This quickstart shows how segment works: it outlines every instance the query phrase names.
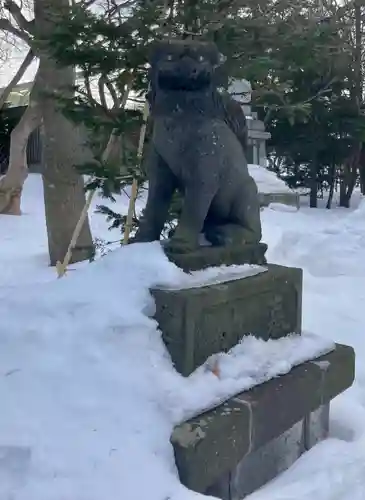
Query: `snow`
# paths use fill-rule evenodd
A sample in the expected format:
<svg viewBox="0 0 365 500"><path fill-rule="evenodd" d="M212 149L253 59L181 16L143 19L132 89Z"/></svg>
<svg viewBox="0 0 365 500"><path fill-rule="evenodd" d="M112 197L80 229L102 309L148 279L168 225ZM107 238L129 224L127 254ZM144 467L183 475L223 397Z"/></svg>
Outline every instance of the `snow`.
<svg viewBox="0 0 365 500"><path fill-rule="evenodd" d="M269 207L271 210L285 212L295 212L298 210L296 206L288 205L283 204L283 203L274 202L269 204Z"/></svg>
<svg viewBox="0 0 365 500"><path fill-rule="evenodd" d="M0 399L3 403L0 415L0 500L114 500L121 496L127 500L150 499L192 500L202 496L186 490L178 481L169 438L174 425L242 390L289 371L295 365L330 350L334 340L354 346L357 354L357 378L353 387L334 401L331 414L331 437L310 451L284 474L251 496L250 500L305 500L314 497L318 500L363 500L365 496L365 346L363 340L363 309L365 305L363 244L365 235L364 216L365 202L356 198L357 210L334 209L330 211L303 209L297 212L266 209L262 212L264 239L269 245L268 257L271 262L304 267L303 316L305 335L266 343L249 337L227 354L217 355L188 378L180 377L173 368L153 319L154 303L147 289L153 286L180 288L218 282L266 271L257 265L213 269L188 276L167 261L158 244L135 245L114 251L94 263L77 266L63 280L57 280L54 269L47 267L47 246L41 184L38 175L31 175L26 184L24 200L24 217L0 217L0 318ZM94 236L117 241L118 231L108 233L103 215L93 214L91 220ZM219 363L219 378L209 369L212 361ZM126 199L120 198L114 210L126 210Z"/></svg>
<svg viewBox="0 0 365 500"><path fill-rule="evenodd" d="M285 182L278 178L275 173L262 166L254 164L248 164L250 174L256 182L259 192L267 194L272 193L294 193L285 183Z"/></svg>

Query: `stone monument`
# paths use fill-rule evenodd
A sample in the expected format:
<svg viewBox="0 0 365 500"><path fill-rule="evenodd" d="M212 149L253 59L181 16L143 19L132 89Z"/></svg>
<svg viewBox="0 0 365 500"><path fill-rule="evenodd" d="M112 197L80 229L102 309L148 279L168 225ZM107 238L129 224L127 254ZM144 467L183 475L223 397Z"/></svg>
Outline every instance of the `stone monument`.
<svg viewBox="0 0 365 500"><path fill-rule="evenodd" d="M251 103L252 99L252 87L249 81L244 79L240 80L232 79L228 88L228 92L239 104L247 119L248 133L247 160L250 165L250 172L257 184L259 193L259 199L261 207L270 205L272 203L279 203L294 206L299 210L300 204L300 196L297 192L290 189L281 180L283 187L272 190L273 185L264 186L260 185L257 181L264 176L267 165L267 157L266 144L272 135L265 130L265 123L259 119L257 113L252 111ZM252 169L259 174L257 179L253 174ZM277 185L280 181L277 178Z"/></svg>
<svg viewBox="0 0 365 500"><path fill-rule="evenodd" d="M229 248L231 252L241 254L244 245L254 258L262 260L266 247L260 244L261 236L260 208L255 181L249 174L245 154L247 143L247 124L240 106L228 96L223 96L217 91L216 72L220 60L218 51L213 44L193 41L164 41L156 44L151 56L151 85L150 100L153 123L152 137L146 160L146 167L149 184L147 203L135 240L141 242L158 240L165 223L173 194L178 188L183 198L182 213L174 234L165 246L170 256L201 253L200 240L201 232L212 246Z"/></svg>
<svg viewBox="0 0 365 500"><path fill-rule="evenodd" d="M222 264L260 264L260 272L252 276L210 285L178 290L152 289L156 305L156 318L175 367L182 375L187 376L214 354L231 349L244 335L254 335L265 340L301 333L302 311L302 270L265 263L266 246L261 240L260 212L256 185L248 173L245 153L247 146L247 124L241 108L218 92L214 74L221 60L214 44L186 40L158 42L151 55L151 92L149 97L153 122L153 134L147 161L149 188L147 207L135 241L159 240L173 192L178 188L183 196L184 207L175 233L165 247L167 256L186 271ZM327 436L329 424L329 402L352 383L354 376L354 351L349 347L337 345L333 351L321 358L302 364L289 373L229 399L223 404L178 426L171 437L180 478L183 484L195 491L213 495L225 500L239 500L261 486L291 465L301 454ZM207 241L205 246L200 245L202 233Z"/></svg>
<svg viewBox="0 0 365 500"><path fill-rule="evenodd" d="M237 101L242 108L247 120L248 132L248 142L247 159L249 163L266 167L267 162L266 143L271 136L271 134L265 130L264 122L259 119L257 113L252 111L251 103L252 99L252 87L249 81L244 79L240 80L232 79L228 88L228 91L232 98Z"/></svg>

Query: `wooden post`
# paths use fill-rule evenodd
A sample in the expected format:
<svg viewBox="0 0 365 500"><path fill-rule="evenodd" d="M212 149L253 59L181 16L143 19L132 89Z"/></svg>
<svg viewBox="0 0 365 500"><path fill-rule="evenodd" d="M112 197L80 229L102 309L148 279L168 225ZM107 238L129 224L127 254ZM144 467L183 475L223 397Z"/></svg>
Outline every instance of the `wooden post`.
<svg viewBox="0 0 365 500"><path fill-rule="evenodd" d="M123 244L128 244L130 234L132 227L133 220L133 216L135 209L135 204L138 192L138 183L137 179L134 179L132 185L127 216L125 229L124 233ZM146 100L143 113L143 121L140 133L137 155L138 161L138 165L140 165L142 157L144 144L145 140L148 116L149 116L149 105L147 100Z"/></svg>

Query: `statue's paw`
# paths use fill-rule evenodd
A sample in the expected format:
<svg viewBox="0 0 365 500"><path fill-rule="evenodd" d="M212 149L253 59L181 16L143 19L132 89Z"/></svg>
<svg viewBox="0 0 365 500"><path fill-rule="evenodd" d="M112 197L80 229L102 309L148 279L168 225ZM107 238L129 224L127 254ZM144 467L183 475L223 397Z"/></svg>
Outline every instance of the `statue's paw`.
<svg viewBox="0 0 365 500"><path fill-rule="evenodd" d="M218 230L217 231L213 230L211 230L206 232L204 236L205 236L206 240L213 246L226 246L226 239L224 234Z"/></svg>
<svg viewBox="0 0 365 500"><path fill-rule="evenodd" d="M197 244L190 240L181 238L174 236L164 244L164 246L165 250L169 253L180 254L189 253L195 251L197 248Z"/></svg>
<svg viewBox="0 0 365 500"><path fill-rule="evenodd" d="M246 243L247 235L248 232L243 228L235 224L228 224L224 225L212 227L206 230L205 235L206 239L210 242L212 246L222 246L241 245Z"/></svg>
<svg viewBox="0 0 365 500"><path fill-rule="evenodd" d="M208 229L205 233L205 237L209 243L213 246L217 247L228 246L232 244L232 235L226 231L224 226L215 226L217 227L212 227Z"/></svg>
<svg viewBox="0 0 365 500"><path fill-rule="evenodd" d="M147 243L152 242L156 240L153 236L147 233L141 233L137 232L134 236L129 238L129 243Z"/></svg>

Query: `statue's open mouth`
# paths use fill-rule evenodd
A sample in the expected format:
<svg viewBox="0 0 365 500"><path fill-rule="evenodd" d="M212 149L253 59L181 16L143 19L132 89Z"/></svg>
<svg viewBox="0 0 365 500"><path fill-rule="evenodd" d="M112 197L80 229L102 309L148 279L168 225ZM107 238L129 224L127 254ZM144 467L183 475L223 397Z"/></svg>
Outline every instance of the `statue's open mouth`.
<svg viewBox="0 0 365 500"><path fill-rule="evenodd" d="M177 91L196 91L203 90L211 85L211 77L210 73L204 71L199 73L192 71L188 73L184 72L160 71L158 74L158 85L162 90Z"/></svg>

